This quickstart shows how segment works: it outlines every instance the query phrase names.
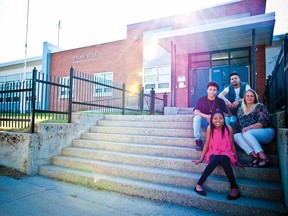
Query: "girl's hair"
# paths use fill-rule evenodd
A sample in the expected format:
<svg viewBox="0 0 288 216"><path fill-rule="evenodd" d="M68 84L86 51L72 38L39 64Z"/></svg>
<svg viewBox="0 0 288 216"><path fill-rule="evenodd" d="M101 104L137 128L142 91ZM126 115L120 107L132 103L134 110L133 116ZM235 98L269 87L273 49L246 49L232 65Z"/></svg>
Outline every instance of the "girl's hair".
<svg viewBox="0 0 288 216"><path fill-rule="evenodd" d="M225 121L225 117L223 113L219 111L217 111L213 113L211 117L210 123L211 133L211 137L213 137L215 127L213 123L213 118L216 114L220 114L223 118L224 121L221 129L222 134L222 138L224 137L224 133L226 129L228 131L228 135L230 133Z"/></svg>
<svg viewBox="0 0 288 216"><path fill-rule="evenodd" d="M246 96L247 92L249 92L253 93L254 97L254 104L252 106L251 112L253 112L256 106L259 102L258 95L253 89L248 89L248 90L244 92L243 98L243 102L242 105L241 105L245 115L247 112L247 107Z"/></svg>

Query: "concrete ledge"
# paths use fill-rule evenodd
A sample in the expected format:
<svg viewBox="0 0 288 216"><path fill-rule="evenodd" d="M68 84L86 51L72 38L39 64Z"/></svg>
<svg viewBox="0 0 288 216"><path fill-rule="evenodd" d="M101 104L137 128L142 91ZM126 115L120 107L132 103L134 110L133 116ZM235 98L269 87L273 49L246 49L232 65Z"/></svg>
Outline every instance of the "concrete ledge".
<svg viewBox="0 0 288 216"><path fill-rule="evenodd" d="M189 108L173 107L164 107L164 115L194 115L194 108Z"/></svg>

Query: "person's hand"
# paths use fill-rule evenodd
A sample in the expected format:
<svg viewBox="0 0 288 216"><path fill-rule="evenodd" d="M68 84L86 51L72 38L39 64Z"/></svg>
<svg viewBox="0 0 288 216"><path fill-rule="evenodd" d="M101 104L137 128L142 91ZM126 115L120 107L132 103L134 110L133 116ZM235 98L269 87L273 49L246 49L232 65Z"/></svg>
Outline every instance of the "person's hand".
<svg viewBox="0 0 288 216"><path fill-rule="evenodd" d="M244 127L242 130L242 133L244 133L248 131L249 129L250 131L250 126L246 126L248 127Z"/></svg>
<svg viewBox="0 0 288 216"><path fill-rule="evenodd" d="M228 100L226 101L224 102L226 102L226 106L229 108L233 108L233 104Z"/></svg>
<svg viewBox="0 0 288 216"><path fill-rule="evenodd" d="M193 163L194 161L196 165L200 163L202 163L203 159L199 158L201 159L196 160L192 160Z"/></svg>
<svg viewBox="0 0 288 216"><path fill-rule="evenodd" d="M211 116L212 115L207 115L207 118L206 118L209 124L210 124Z"/></svg>
<svg viewBox="0 0 288 216"><path fill-rule="evenodd" d="M239 101L235 101L232 105L232 108L237 108L239 104Z"/></svg>

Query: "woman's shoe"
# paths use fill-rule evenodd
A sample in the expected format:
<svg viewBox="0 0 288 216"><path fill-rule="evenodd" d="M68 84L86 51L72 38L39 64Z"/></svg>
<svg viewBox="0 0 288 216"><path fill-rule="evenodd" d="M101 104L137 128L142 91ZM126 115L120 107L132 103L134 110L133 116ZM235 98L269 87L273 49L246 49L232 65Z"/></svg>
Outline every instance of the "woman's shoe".
<svg viewBox="0 0 288 216"><path fill-rule="evenodd" d="M257 166L261 168L268 167L270 162L268 158L262 159L263 158L259 158L258 161L258 162Z"/></svg>
<svg viewBox="0 0 288 216"><path fill-rule="evenodd" d="M197 190L195 186L194 190L196 193L202 196L206 196L206 192L204 190L200 191Z"/></svg>
<svg viewBox="0 0 288 216"><path fill-rule="evenodd" d="M240 197L240 193L239 193L235 196L234 196L230 194L228 194L226 198L228 199L226 200L234 200Z"/></svg>
<svg viewBox="0 0 288 216"><path fill-rule="evenodd" d="M256 167L258 167L258 163L259 159L258 157L253 157L253 158L250 163L249 166Z"/></svg>

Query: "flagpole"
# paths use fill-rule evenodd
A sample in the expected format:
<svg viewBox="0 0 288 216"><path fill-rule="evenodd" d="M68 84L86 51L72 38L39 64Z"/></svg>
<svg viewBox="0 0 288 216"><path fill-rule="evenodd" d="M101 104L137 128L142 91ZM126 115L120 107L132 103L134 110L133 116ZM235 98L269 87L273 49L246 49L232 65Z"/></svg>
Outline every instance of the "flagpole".
<svg viewBox="0 0 288 216"><path fill-rule="evenodd" d="M58 26L58 34L57 47L57 52L59 50L59 46L60 32L61 26L60 25L61 21L59 19Z"/></svg>
<svg viewBox="0 0 288 216"><path fill-rule="evenodd" d="M27 61L27 50L28 44L27 46L28 36L28 31L29 15L29 7L30 3L29 5L30 1L28 0L27 1L27 11L26 26L26 31L25 46L25 52L24 67L24 71L22 80L25 81L26 79Z"/></svg>
<svg viewBox="0 0 288 216"><path fill-rule="evenodd" d="M21 84L23 89L25 88L26 73L27 69L27 50L28 44L27 46L28 36L28 32L29 14L29 0L27 0L27 12L26 25L26 29L25 46L25 52L24 65L24 69L23 73L22 80ZM20 112L22 113L26 113L26 92L22 92L21 94L20 105Z"/></svg>

